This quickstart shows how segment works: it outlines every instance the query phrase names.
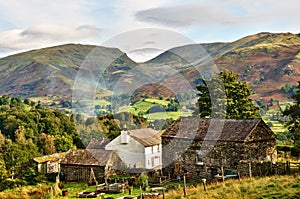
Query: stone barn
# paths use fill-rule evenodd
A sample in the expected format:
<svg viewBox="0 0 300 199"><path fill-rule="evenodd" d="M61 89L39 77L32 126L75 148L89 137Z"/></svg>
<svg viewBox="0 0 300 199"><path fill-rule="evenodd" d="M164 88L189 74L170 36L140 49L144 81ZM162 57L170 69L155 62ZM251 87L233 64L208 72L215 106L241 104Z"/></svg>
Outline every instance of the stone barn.
<svg viewBox="0 0 300 199"><path fill-rule="evenodd" d="M122 166L122 161L114 151L109 151L102 149L84 149L80 150L69 150L61 161L60 163L61 171L65 177L65 181L70 182L86 182L91 179L91 175L92 169L97 180L103 180L111 175L115 174L116 170Z"/></svg>
<svg viewBox="0 0 300 199"><path fill-rule="evenodd" d="M174 176L177 176L188 171L193 176L210 179L214 178L217 174L221 174L223 168L224 175L231 174L249 175L249 170L252 175L260 175L264 168L257 165L261 164L271 165L277 159L276 144L276 136L262 119L214 119L191 117L179 119L168 128L162 135L163 153L163 160L164 174L168 173Z"/></svg>

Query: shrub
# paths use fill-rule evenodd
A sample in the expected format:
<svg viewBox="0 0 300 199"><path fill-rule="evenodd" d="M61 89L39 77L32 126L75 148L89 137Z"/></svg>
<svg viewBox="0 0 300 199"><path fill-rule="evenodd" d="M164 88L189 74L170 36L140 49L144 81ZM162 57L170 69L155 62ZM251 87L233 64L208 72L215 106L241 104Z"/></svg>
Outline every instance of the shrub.
<svg viewBox="0 0 300 199"><path fill-rule="evenodd" d="M7 178L9 179L2 180L0 183L0 191L3 191L7 189L12 189L17 187L24 186L26 185L26 181L19 179L13 179Z"/></svg>
<svg viewBox="0 0 300 199"><path fill-rule="evenodd" d="M291 149L291 155L295 157L299 157L300 155L300 147L296 146L292 148Z"/></svg>

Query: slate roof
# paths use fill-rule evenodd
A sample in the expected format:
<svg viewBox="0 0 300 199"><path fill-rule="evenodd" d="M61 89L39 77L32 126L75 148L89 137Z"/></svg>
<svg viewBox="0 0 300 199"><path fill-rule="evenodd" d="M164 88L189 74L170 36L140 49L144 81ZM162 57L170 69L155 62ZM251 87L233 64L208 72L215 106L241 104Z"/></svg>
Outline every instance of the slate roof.
<svg viewBox="0 0 300 199"><path fill-rule="evenodd" d="M89 144L88 144L86 148L89 149L105 149L105 146L111 141L109 140L104 138L102 139L92 139Z"/></svg>
<svg viewBox="0 0 300 199"><path fill-rule="evenodd" d="M193 117L187 117L179 119L170 126L164 133L162 137L176 138L180 138L193 139L199 141L209 140L212 141L237 142L244 142L246 139L253 131L260 122L263 122L262 119L213 119Z"/></svg>
<svg viewBox="0 0 300 199"><path fill-rule="evenodd" d="M159 132L153 129L149 128L143 128L139 129L129 130L128 133L131 137L146 147L151 146L157 145L161 144L161 136Z"/></svg>
<svg viewBox="0 0 300 199"><path fill-rule="evenodd" d="M62 159L60 163L62 164L73 165L85 165L92 166L90 165L99 166L106 166L112 156L115 152L110 150L96 149L82 149L80 150L69 150L66 154L64 158Z"/></svg>

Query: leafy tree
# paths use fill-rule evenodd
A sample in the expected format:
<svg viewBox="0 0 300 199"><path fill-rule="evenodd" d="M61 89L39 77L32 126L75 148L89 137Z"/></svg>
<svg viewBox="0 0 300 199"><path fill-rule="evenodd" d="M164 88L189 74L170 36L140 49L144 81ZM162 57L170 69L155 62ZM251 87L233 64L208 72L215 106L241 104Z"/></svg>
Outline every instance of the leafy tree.
<svg viewBox="0 0 300 199"><path fill-rule="evenodd" d="M15 97L11 99L10 106L13 107L24 107L24 104L23 104L21 99L19 98L15 98Z"/></svg>
<svg viewBox="0 0 300 199"><path fill-rule="evenodd" d="M53 135L48 135L44 133L41 133L39 136L38 146L41 153L47 155L48 155L52 154L56 152L55 143L54 144L55 138Z"/></svg>
<svg viewBox="0 0 300 199"><path fill-rule="evenodd" d="M73 141L71 137L72 136L66 135L59 135L55 136L55 141L54 139L55 147L57 152L64 152L70 150L68 149L73 149L76 147L73 145Z"/></svg>
<svg viewBox="0 0 300 199"><path fill-rule="evenodd" d="M120 125L120 121L116 119L113 118L115 117L111 114L109 114L107 115L98 117L99 122L101 129L104 134L106 134L109 139L113 139L119 135L121 130Z"/></svg>
<svg viewBox="0 0 300 199"><path fill-rule="evenodd" d="M3 134L1 133L1 129L0 132L0 156L2 152L2 148L5 142L5 138Z"/></svg>
<svg viewBox="0 0 300 199"><path fill-rule="evenodd" d="M38 156L38 150L36 145L32 143L33 142L29 139L24 141L24 139L20 137L21 138L17 140L21 142L14 142L13 143L11 139L6 139L6 141L4 147L4 157L7 171L9 172L12 177L12 178L20 172L23 165L28 163L31 159ZM19 135L22 136L22 134Z"/></svg>
<svg viewBox="0 0 300 199"><path fill-rule="evenodd" d="M219 77L215 75L210 78L212 79L202 79L203 84L197 86L198 94L199 98L197 102L196 106L199 107L199 111L195 111L193 115L198 115L201 117L222 117L238 119L247 118L255 118L259 117L258 110L259 112L259 108L254 105L252 100L249 98L252 93L246 82L238 82L239 75L235 74L231 72L221 72ZM213 102L216 107L221 107L223 106L227 108L226 115L222 108L217 108L212 114L212 100L214 100ZM222 90L223 84L225 89L226 99L221 96Z"/></svg>
<svg viewBox="0 0 300 199"><path fill-rule="evenodd" d="M289 131L291 132L295 147L296 148L300 150L300 83L299 81L295 94L290 97L294 100L295 100L294 104L289 107L287 107L283 114L284 115L288 117L288 121L286 122L286 126L287 126Z"/></svg>
<svg viewBox="0 0 300 199"><path fill-rule="evenodd" d="M26 104L16 97L11 99L7 96L1 96L0 101L5 101L4 105L0 105L0 130L5 137L11 139L12 143L18 142L16 137L21 132L25 133L20 138L24 137L25 140L31 140L32 144L38 146L38 151L44 154L49 154L56 151L56 148L52 148L53 144L54 143L54 147L59 146L60 150L66 150L71 145L68 143L72 143L71 147L74 147L74 145L83 146L79 142L78 133L75 127L75 125L68 116L58 111L35 107L29 100L23 100L28 104ZM64 142L66 146L59 145L54 142L54 137L65 138L62 140L69 139L69 140ZM43 132L45 135L43 142L40 136ZM15 106L7 105L6 101L10 103L15 104ZM22 130L19 128L23 128Z"/></svg>
<svg viewBox="0 0 300 199"><path fill-rule="evenodd" d="M7 177L7 173L6 166L5 162L1 154L0 159L0 181L2 181Z"/></svg>
<svg viewBox="0 0 300 199"><path fill-rule="evenodd" d="M7 95L2 95L4 96L0 97L0 105L10 105L10 101L11 101L10 97Z"/></svg>

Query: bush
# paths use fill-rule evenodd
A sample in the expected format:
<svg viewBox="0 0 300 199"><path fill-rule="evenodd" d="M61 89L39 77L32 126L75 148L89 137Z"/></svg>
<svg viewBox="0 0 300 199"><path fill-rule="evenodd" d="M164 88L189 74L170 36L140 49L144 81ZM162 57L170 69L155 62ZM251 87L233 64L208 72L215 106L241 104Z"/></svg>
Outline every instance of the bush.
<svg viewBox="0 0 300 199"><path fill-rule="evenodd" d="M300 155L300 147L296 146L292 148L291 149L291 155L294 157L299 157Z"/></svg>
<svg viewBox="0 0 300 199"><path fill-rule="evenodd" d="M277 150L278 152L281 151L286 152L291 151L291 147L287 146L277 146Z"/></svg>
<svg viewBox="0 0 300 199"><path fill-rule="evenodd" d="M267 122L268 127L273 127L273 123L271 122Z"/></svg>
<svg viewBox="0 0 300 199"><path fill-rule="evenodd" d="M3 191L7 189L12 189L20 186L24 186L26 185L26 181L19 179L13 179L7 178L9 179L2 180L0 183L0 191Z"/></svg>

